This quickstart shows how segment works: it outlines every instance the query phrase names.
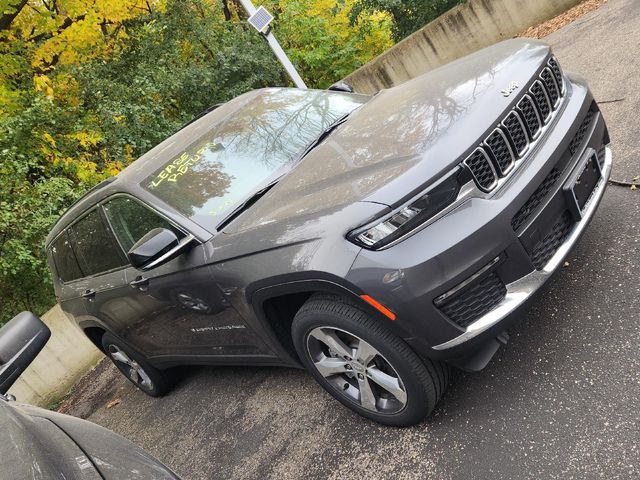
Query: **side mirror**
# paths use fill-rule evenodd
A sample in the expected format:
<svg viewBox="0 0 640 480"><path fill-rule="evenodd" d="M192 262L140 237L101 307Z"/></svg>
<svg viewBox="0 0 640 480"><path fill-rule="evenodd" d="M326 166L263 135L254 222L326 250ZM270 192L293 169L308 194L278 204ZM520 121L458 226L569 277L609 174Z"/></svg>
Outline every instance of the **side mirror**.
<svg viewBox="0 0 640 480"><path fill-rule="evenodd" d="M150 231L134 244L128 252L127 255L132 265L139 270L148 270L163 264L181 254L194 239L192 235L187 236L180 241L173 231L162 228L157 228Z"/></svg>
<svg viewBox="0 0 640 480"><path fill-rule="evenodd" d="M32 362L45 345L51 335L49 328L36 316L30 312L21 312L0 329L0 394L4 395L17 379Z"/></svg>
<svg viewBox="0 0 640 480"><path fill-rule="evenodd" d="M354 88L349 84L345 82L340 81L335 83L328 88L328 90L333 91L339 91L343 92L354 93Z"/></svg>

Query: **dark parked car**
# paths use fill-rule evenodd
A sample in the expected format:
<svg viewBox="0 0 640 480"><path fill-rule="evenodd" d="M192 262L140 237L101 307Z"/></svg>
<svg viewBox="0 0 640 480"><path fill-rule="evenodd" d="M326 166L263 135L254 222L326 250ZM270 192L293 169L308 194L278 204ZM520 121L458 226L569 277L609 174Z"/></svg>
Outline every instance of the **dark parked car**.
<svg viewBox="0 0 640 480"><path fill-rule="evenodd" d="M249 92L199 118L74 204L55 226L46 243L60 306L132 381L149 395L161 395L171 386L165 369L182 364L233 364L303 366L339 401L366 417L390 425L411 425L429 414L448 387L451 366L473 371L483 368L508 337L505 332L520 315L521 309L558 267L586 228L602 197L612 165L607 127L585 81L576 76L564 75L548 46L535 41L507 40L372 97L344 92L276 88Z"/></svg>
<svg viewBox="0 0 640 480"><path fill-rule="evenodd" d="M0 329L0 431L2 435L0 439L0 478L4 480L50 480L54 479L81 480L103 479L112 480L179 480L177 476L144 451L119 435L90 422L17 402L7 391L38 354L51 336L47 326L30 312L23 312Z"/></svg>

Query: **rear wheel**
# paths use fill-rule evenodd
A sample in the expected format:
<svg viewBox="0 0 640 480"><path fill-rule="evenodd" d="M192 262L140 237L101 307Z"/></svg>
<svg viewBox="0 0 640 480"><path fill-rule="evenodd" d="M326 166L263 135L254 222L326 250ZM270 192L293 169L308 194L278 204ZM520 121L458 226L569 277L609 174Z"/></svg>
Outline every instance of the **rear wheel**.
<svg viewBox="0 0 640 480"><path fill-rule="evenodd" d="M174 386L168 373L157 369L149 364L143 357L135 352L123 342L113 335L109 333L105 333L102 338L103 350L125 377L141 390L145 393L153 397L158 397L167 393Z"/></svg>
<svg viewBox="0 0 640 480"><path fill-rule="evenodd" d="M315 295L308 300L296 315L292 327L292 334L297 352L303 363L321 385L340 402L361 415L383 424L397 426L408 426L419 422L429 415L447 388L449 377L449 369L447 365L418 357L404 341L390 332L357 307L335 296Z"/></svg>

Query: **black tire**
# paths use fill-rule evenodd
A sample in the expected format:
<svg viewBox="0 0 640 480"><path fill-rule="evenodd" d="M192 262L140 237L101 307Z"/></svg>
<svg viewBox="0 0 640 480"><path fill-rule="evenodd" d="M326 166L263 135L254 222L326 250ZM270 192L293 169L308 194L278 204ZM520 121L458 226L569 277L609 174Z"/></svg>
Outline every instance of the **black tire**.
<svg viewBox="0 0 640 480"><path fill-rule="evenodd" d="M171 390L174 382L169 372L162 371L152 366L146 361L144 357L136 352L115 336L107 332L102 337L102 344L104 352L127 379L143 392L152 397L161 397ZM123 363L121 356L119 361L117 352L123 353L131 363L127 364Z"/></svg>
<svg viewBox="0 0 640 480"><path fill-rule="evenodd" d="M420 422L429 416L447 388L450 376L450 367L443 363L421 358L401 339L386 329L356 305L337 296L321 294L316 294L309 299L296 314L292 324L292 336L296 350L303 364L323 388L344 405L361 415L384 425L404 427L413 425ZM397 412L377 412L379 403L374 403L376 411L365 408L356 400L342 392L353 391L345 382L342 388L337 388L336 383L344 382L343 372L327 378L333 379L333 384L319 372L312 358L310 342L315 342L312 332L324 331L325 326L330 328L325 331L331 332L334 327L339 334L346 333L343 338L349 339L351 335L373 347L380 354L375 358L388 364L398 376L406 394L406 401ZM375 383L369 382L376 390L381 391ZM349 376L356 369L349 366ZM368 368L366 375L370 378ZM362 374L357 376L364 380Z"/></svg>

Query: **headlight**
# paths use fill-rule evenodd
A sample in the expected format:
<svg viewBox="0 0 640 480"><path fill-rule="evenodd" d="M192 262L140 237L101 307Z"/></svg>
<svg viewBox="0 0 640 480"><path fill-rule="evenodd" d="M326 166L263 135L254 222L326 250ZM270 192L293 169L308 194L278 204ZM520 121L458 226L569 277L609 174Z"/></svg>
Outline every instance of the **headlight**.
<svg viewBox="0 0 640 480"><path fill-rule="evenodd" d="M373 223L353 231L348 236L349 240L363 247L374 250L381 248L404 236L436 215L456 200L460 187L458 176L461 169L457 168L435 185L407 203Z"/></svg>

